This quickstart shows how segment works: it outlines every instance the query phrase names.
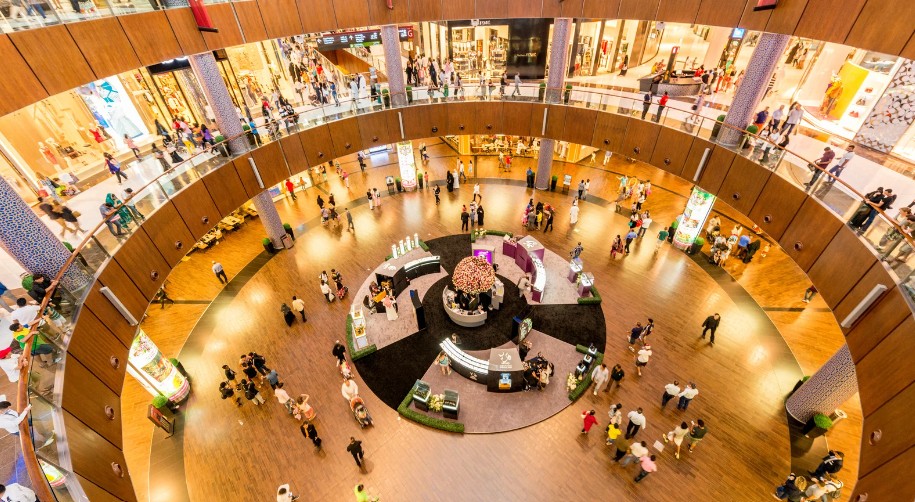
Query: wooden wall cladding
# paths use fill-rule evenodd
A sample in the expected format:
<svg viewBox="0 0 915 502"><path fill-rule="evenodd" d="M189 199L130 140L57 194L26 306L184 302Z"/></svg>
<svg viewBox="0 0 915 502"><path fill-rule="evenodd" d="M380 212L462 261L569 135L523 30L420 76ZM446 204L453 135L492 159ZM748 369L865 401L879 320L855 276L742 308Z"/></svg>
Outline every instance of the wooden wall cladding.
<svg viewBox="0 0 915 502"><path fill-rule="evenodd" d="M257 3L253 0L243 1L232 2L238 22L240 26L244 40L248 43L255 42L268 39L267 34L261 13Z"/></svg>
<svg viewBox="0 0 915 502"><path fill-rule="evenodd" d="M390 111L361 115L357 117L363 147L373 147L399 141L399 130L396 136L389 129L389 122L393 114L396 118L396 112Z"/></svg>
<svg viewBox="0 0 915 502"><path fill-rule="evenodd" d="M219 214L227 214L243 204L250 198L237 172L236 159L233 163L225 165L208 173L202 180L210 196L217 208ZM249 172L252 170L245 159L243 167ZM298 138L292 137L292 139L298 142Z"/></svg>
<svg viewBox="0 0 915 502"><path fill-rule="evenodd" d="M661 127L657 124L648 121L636 120L629 120L625 135L619 153L628 157L631 157L644 162L648 162L651 158L654 150Z"/></svg>
<svg viewBox="0 0 915 502"><path fill-rule="evenodd" d="M74 41L96 76L100 78L136 68L142 65L117 19L113 17L105 17L94 20L66 24L67 28Z"/></svg>
<svg viewBox="0 0 915 502"><path fill-rule="evenodd" d="M915 59L915 32L908 42L903 50L901 56L907 59Z"/></svg>
<svg viewBox="0 0 915 502"><path fill-rule="evenodd" d="M243 189L244 195L243 201L228 209L230 212L242 204L247 200L255 196L264 190L259 183L250 162L251 154L247 153L233 160L233 163L224 167L234 167L237 177L240 181ZM214 193L208 189L211 197L222 215L227 213L223 209L231 204L228 202L217 202L217 199L221 198L220 194ZM231 175L226 173L226 181L231 182ZM265 180L264 187L268 186ZM236 199L230 202L236 202Z"/></svg>
<svg viewBox="0 0 915 502"><path fill-rule="evenodd" d="M774 239L779 240L795 216L807 197L805 193L797 189L781 176L770 176L748 216Z"/></svg>
<svg viewBox="0 0 915 502"><path fill-rule="evenodd" d="M879 344L894 330L907 319L912 319L912 313L904 297L904 292L900 291L898 287L892 287L872 305L864 315L860 317L851 329L847 330L846 341L853 359L856 363L862 359Z"/></svg>
<svg viewBox="0 0 915 502"><path fill-rule="evenodd" d="M370 20L369 6L367 0L332 0L336 20L338 27L363 27L372 24Z"/></svg>
<svg viewBox="0 0 915 502"><path fill-rule="evenodd" d="M297 137L291 136L285 136L279 140L280 146L287 165L288 169L292 176L297 176L308 169L308 165L304 150L300 141Z"/></svg>
<svg viewBox="0 0 915 502"><path fill-rule="evenodd" d="M869 416L915 381L915 364L911 364L911 354L915 353L915 339L912 335L915 331L915 319L909 317L869 353L856 364L856 372L859 389L867 389L860 394L862 410L865 416Z"/></svg>
<svg viewBox="0 0 915 502"><path fill-rule="evenodd" d="M428 21L437 21L442 19L442 0L411 0L409 1L407 18L413 22Z"/></svg>
<svg viewBox="0 0 915 502"><path fill-rule="evenodd" d="M369 0L368 5L368 11L372 25L380 25L406 23L411 21L408 15L408 8L409 0L401 0L393 2L393 9L388 9L384 1ZM341 29L345 27L342 24L338 23Z"/></svg>
<svg viewBox="0 0 915 502"><path fill-rule="evenodd" d="M867 0L850 31L844 43L851 46L865 48L875 51L891 54L899 54L907 44L912 35L915 24L915 2L899 2L895 0Z"/></svg>
<svg viewBox="0 0 915 502"><path fill-rule="evenodd" d="M70 413L63 411L65 429L73 467L73 472L89 480L96 485L119 498L128 501L136 501L135 495L127 468L127 464L121 451ZM113 465L119 466L121 470L121 475L114 473Z"/></svg>
<svg viewBox="0 0 915 502"><path fill-rule="evenodd" d="M771 10L768 22L765 27L765 32L776 33L783 33L790 34L794 32L804 12L808 5L808 0L783 0L778 3L778 8ZM838 10L834 6L824 11L819 11L820 17L831 17L830 13L834 14L841 13L843 17L846 13ZM748 5L755 3L748 1Z"/></svg>
<svg viewBox="0 0 915 502"><path fill-rule="evenodd" d="M709 157L701 173L697 184L704 189L712 193L719 193L720 188L726 177L731 165L735 158L735 153L723 148L715 148Z"/></svg>
<svg viewBox="0 0 915 502"><path fill-rule="evenodd" d="M797 214L779 240L780 245L785 251L798 265L805 272L809 270L821 253L838 231L843 224L827 209L813 198L806 198Z"/></svg>
<svg viewBox="0 0 915 502"><path fill-rule="evenodd" d="M96 287L107 287L118 299L137 321L141 320L149 304L149 300L133 282L126 272L116 260L109 260L96 282ZM97 292L95 286L83 302L125 346L130 346L137 330L136 326L130 326L125 318L108 299Z"/></svg>
<svg viewBox="0 0 915 502"><path fill-rule="evenodd" d="M11 33L9 37L47 92L51 95L67 91L97 78L64 24L37 29L33 29Z"/></svg>
<svg viewBox="0 0 915 502"><path fill-rule="evenodd" d="M0 115L9 113L49 96L47 92L7 35L3 34L0 38L0 58L3 62L6 78L0 79L0 95L5 97L0 101Z"/></svg>
<svg viewBox="0 0 915 502"><path fill-rule="evenodd" d="M582 10L582 16L586 18L607 19L617 19L620 5L620 0L584 0Z"/></svg>
<svg viewBox="0 0 915 502"><path fill-rule="evenodd" d="M475 13L475 17L482 18L496 19L503 18L531 18L540 17L542 12L542 4L540 0L528 0L520 2L516 0L487 0L485 1L477 1ZM576 0L566 0L572 4ZM581 0L577 0L579 5ZM564 15L560 17L569 17Z"/></svg>
<svg viewBox="0 0 915 502"><path fill-rule="evenodd" d="M336 29L337 25L332 2L325 0L296 0L296 5L302 25L303 33L312 33Z"/></svg>
<svg viewBox="0 0 915 502"><path fill-rule="evenodd" d="M532 120L532 106L528 104L505 102L503 106L502 128L505 134L514 135L531 135L535 130L531 128ZM540 128L536 128L537 134L533 135L539 135ZM542 110L540 116L542 121Z"/></svg>
<svg viewBox="0 0 915 502"><path fill-rule="evenodd" d="M213 22L213 25L218 28L218 32L201 32L208 48L212 50L244 44L241 29L237 20L235 11L231 3L213 3L207 5L207 10Z"/></svg>
<svg viewBox="0 0 915 502"><path fill-rule="evenodd" d="M174 267L193 247L195 241L172 203L168 201L160 207L146 219L141 228L151 240L170 268Z"/></svg>
<svg viewBox="0 0 915 502"><path fill-rule="evenodd" d="M119 22L136 55L139 59L141 65L146 66L154 64L181 56L183 53L164 11L154 11L120 16L116 18Z"/></svg>
<svg viewBox="0 0 915 502"><path fill-rule="evenodd" d="M701 0L660 0L657 18L668 22L692 24L695 20L700 6Z"/></svg>
<svg viewBox="0 0 915 502"><path fill-rule="evenodd" d="M808 272L811 279L830 308L835 308L846 295L862 278L868 271L874 263L874 255L859 236L850 228L843 226L817 259Z"/></svg>
<svg viewBox="0 0 915 502"><path fill-rule="evenodd" d="M271 38L278 38L306 33L299 16L295 0L257 0L268 37Z"/></svg>
<svg viewBox="0 0 915 502"><path fill-rule="evenodd" d="M469 134L485 134L478 130L479 121L475 119L474 114L477 110L477 103L469 102L457 103L448 105L449 107L448 121L445 132L452 135Z"/></svg>
<svg viewBox="0 0 915 502"><path fill-rule="evenodd" d="M854 486L854 490L848 500L857 501L911 500L915 499L915 476L899 474L911 471L911 467L915 462L915 448L910 448L897 457L881 466L865 476L860 476Z"/></svg>
<svg viewBox="0 0 915 502"><path fill-rule="evenodd" d="M334 155L337 157L353 154L360 148L361 136L358 120L354 117L329 123L328 125L333 145Z"/></svg>
<svg viewBox="0 0 915 502"><path fill-rule="evenodd" d="M594 147L615 152L621 152L623 141L628 126L629 118L611 113L600 113L596 119L594 133L590 144ZM531 134L535 130L531 128ZM533 125L533 116L531 121Z"/></svg>
<svg viewBox="0 0 915 502"><path fill-rule="evenodd" d="M736 156L732 162L729 171L718 192L719 200L723 201L743 214L749 214L772 173L767 169L741 156Z"/></svg>
<svg viewBox="0 0 915 502"><path fill-rule="evenodd" d="M221 218L222 213L219 212L204 183L193 183L171 199L193 237L196 241L215 226Z"/></svg>
<svg viewBox="0 0 915 502"><path fill-rule="evenodd" d="M862 446L859 471L859 476L865 476L883 464L915 445L915 429L912 425L911 415L912 405L915 401L915 384L911 384L895 397L873 413L865 415ZM869 440L873 431L880 431L882 438L872 445Z"/></svg>
<svg viewBox="0 0 915 502"><path fill-rule="evenodd" d="M595 110L580 108L567 108L563 132L563 139L570 142L585 145L589 145L593 137L597 116L599 112Z"/></svg>
<svg viewBox="0 0 915 502"><path fill-rule="evenodd" d="M62 396L61 406L66 410L118 448L122 450L122 429L120 401L118 394L113 392L87 368L74 359L67 359L64 370L64 380L65 384Z"/></svg>
<svg viewBox="0 0 915 502"><path fill-rule="evenodd" d="M119 396L122 391L128 356L128 347L111 332L88 307L84 306L80 311L67 351L68 357L77 360L114 393Z"/></svg>
<svg viewBox="0 0 915 502"><path fill-rule="evenodd" d="M202 35L198 28L195 20L189 8L180 8L176 9L167 9L165 12L170 25L175 36L183 52L188 55L195 54L207 51L207 47Z"/></svg>
<svg viewBox="0 0 915 502"><path fill-rule="evenodd" d="M81 487L91 502L120 502L121 500L90 481L82 476L76 475Z"/></svg>
<svg viewBox="0 0 915 502"><path fill-rule="evenodd" d="M884 262L878 262L873 264L866 274L861 279L854 289L845 296L837 306L833 307L833 313L837 320L841 321L846 318L861 301L880 283L890 289L894 283L894 279L890 275L888 268Z"/></svg>
<svg viewBox="0 0 915 502"><path fill-rule="evenodd" d="M618 16L623 19L644 20L652 20L656 19L659 5L659 0L622 0L620 4Z"/></svg>
<svg viewBox="0 0 915 502"><path fill-rule="evenodd" d="M333 145L328 127L325 125L315 127L311 128L298 135L306 156L309 166L317 166L333 159Z"/></svg>
<svg viewBox="0 0 915 502"><path fill-rule="evenodd" d="M682 178L693 181L699 166L707 149L710 158L716 148L714 144L710 142L694 136L693 142L680 175Z"/></svg>
<svg viewBox="0 0 915 502"><path fill-rule="evenodd" d="M279 142L272 142L252 151L251 153L259 172L265 187L268 187L286 179L291 176L280 146Z"/></svg>
<svg viewBox="0 0 915 502"><path fill-rule="evenodd" d="M697 24L715 26L737 26L743 12L743 8L746 2L743 0L702 0L698 10L695 22Z"/></svg>
<svg viewBox="0 0 915 502"><path fill-rule="evenodd" d="M857 17L867 0L807 0L807 7L800 19L795 31L798 36L820 40L843 43L851 29ZM844 15L823 15L823 12L840 12Z"/></svg>
<svg viewBox="0 0 915 502"><path fill-rule="evenodd" d="M455 0L451 1L442 1L442 19L470 19L475 18L475 12L474 10L475 0ZM373 21L375 18L373 14Z"/></svg>
<svg viewBox="0 0 915 502"><path fill-rule="evenodd" d="M134 283L147 298L151 299L162 285L171 268L143 229L133 233L118 250L114 256L114 260L122 267Z"/></svg>
<svg viewBox="0 0 915 502"><path fill-rule="evenodd" d="M693 141L693 137L689 135L667 127L661 127L652 156L649 163L659 168L676 175L680 175L690 151Z"/></svg>

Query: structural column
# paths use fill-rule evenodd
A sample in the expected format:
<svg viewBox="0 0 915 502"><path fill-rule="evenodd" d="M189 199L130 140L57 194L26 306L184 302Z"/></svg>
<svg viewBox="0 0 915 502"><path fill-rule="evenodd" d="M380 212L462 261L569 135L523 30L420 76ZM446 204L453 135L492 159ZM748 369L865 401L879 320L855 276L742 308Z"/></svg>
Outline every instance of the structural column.
<svg viewBox="0 0 915 502"><path fill-rule="evenodd" d="M402 59L398 28L396 25L383 25L381 29L382 46L384 54L385 70L388 81L388 85L392 106L398 107L407 105L405 81L405 72Z"/></svg>
<svg viewBox="0 0 915 502"><path fill-rule="evenodd" d="M717 141L726 146L734 146L738 144L742 136L742 132L750 122L759 104L764 97L769 83L791 38L789 35L767 33L763 32L748 64L742 83L735 93L733 101L724 122L737 129L722 128Z"/></svg>
<svg viewBox="0 0 915 502"><path fill-rule="evenodd" d="M830 358L815 374L795 391L786 402L786 409L791 416L801 422L806 422L817 413L830 414L840 405L850 398L858 391L855 367L847 345L843 345L841 349Z"/></svg>
<svg viewBox="0 0 915 502"><path fill-rule="evenodd" d="M546 79L546 85L545 102L550 103L560 103L569 61L569 43L572 32L572 18L556 18L554 22L553 33L551 42L552 46L549 59L549 72ZM550 138L541 138L535 181L535 188L542 190L548 190L551 178L551 171L555 141Z"/></svg>
<svg viewBox="0 0 915 502"><path fill-rule="evenodd" d="M32 273L41 273L51 278L55 277L69 257L71 253L56 236L32 210L5 178L0 177L0 245L26 270ZM74 262L62 279L61 284L68 291L75 292L88 285L91 279L90 275L78 262Z"/></svg>
<svg viewBox="0 0 915 502"><path fill-rule="evenodd" d="M211 52L203 53L189 56L189 60L198 82L203 90L216 121L216 125L222 135L228 139L228 146L231 153L237 155L247 150L248 146L248 139L242 135L244 132L234 104L220 72L215 58Z"/></svg>
<svg viewBox="0 0 915 502"><path fill-rule="evenodd" d="M256 195L251 199L258 213L259 219L275 248L282 248L282 238L285 233L285 229L278 213L274 202L269 192L265 190Z"/></svg>

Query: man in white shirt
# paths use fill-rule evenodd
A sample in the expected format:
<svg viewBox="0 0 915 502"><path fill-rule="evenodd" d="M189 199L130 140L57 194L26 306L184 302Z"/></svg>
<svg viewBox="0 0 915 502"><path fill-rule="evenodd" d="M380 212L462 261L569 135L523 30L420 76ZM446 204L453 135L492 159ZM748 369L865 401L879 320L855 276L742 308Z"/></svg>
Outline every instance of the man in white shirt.
<svg viewBox="0 0 915 502"><path fill-rule="evenodd" d="M596 396L601 391L605 389L609 380L610 373L605 363L599 366L595 367L591 374L592 380L595 384L593 394Z"/></svg>
<svg viewBox="0 0 915 502"><path fill-rule="evenodd" d="M40 306L36 304L28 305L26 298L17 298L17 305L19 307L10 314L10 323L17 321L23 326L28 327L39 317Z"/></svg>
<svg viewBox="0 0 915 502"><path fill-rule="evenodd" d="M301 317L303 322L307 322L305 314L305 304L303 300L293 296L292 306L294 310L299 313Z"/></svg>
<svg viewBox="0 0 915 502"><path fill-rule="evenodd" d="M682 392L678 394L679 398L677 409L682 410L686 410L691 400L697 396L699 392L696 386L696 384L691 382Z"/></svg>
<svg viewBox="0 0 915 502"><path fill-rule="evenodd" d="M649 453L649 449L647 447L647 443L643 442L637 443L634 442L630 447L629 452L621 461L620 465L624 467L630 463L639 459Z"/></svg>
<svg viewBox="0 0 915 502"><path fill-rule="evenodd" d="M852 144L846 148L846 152L828 172L836 177L826 180L826 183L833 183L835 179L839 177L848 164L855 156L854 150L856 145Z"/></svg>
<svg viewBox="0 0 915 502"><path fill-rule="evenodd" d="M36 502L37 498L35 492L28 488L17 483L5 486L0 484L0 501L5 502Z"/></svg>
<svg viewBox="0 0 915 502"><path fill-rule="evenodd" d="M21 414L17 414L9 401L0 401L0 428L1 428L14 435L18 435L19 431L19 424L27 418L32 405L30 405L25 408Z"/></svg>
<svg viewBox="0 0 915 502"><path fill-rule="evenodd" d="M770 127L773 131L777 131L780 124L784 115L784 111L785 105L780 105L772 114L770 120Z"/></svg>
<svg viewBox="0 0 915 502"><path fill-rule="evenodd" d="M226 284L229 282L227 276L221 263L215 261L211 261L212 265L212 270L219 280L221 284Z"/></svg>
<svg viewBox="0 0 915 502"><path fill-rule="evenodd" d="M782 127L780 132L786 135L790 134L799 124L801 122L803 114L803 110L800 104L798 102L790 111L789 109L788 117L785 123Z"/></svg>
<svg viewBox="0 0 915 502"><path fill-rule="evenodd" d="M627 425L625 438L629 439L633 437L638 433L640 429L645 428L647 424L647 421L643 413L642 407L637 409L638 410L630 411L628 415L629 422Z"/></svg>
<svg viewBox="0 0 915 502"><path fill-rule="evenodd" d="M284 484L278 487L277 492L276 498L277 502L292 502L300 497L291 493L291 489L289 484Z"/></svg>
<svg viewBox="0 0 915 502"><path fill-rule="evenodd" d="M673 383L666 384L664 393L662 394L661 407L664 408L671 399L675 396L679 395L681 390L679 386L679 382L674 379Z"/></svg>
<svg viewBox="0 0 915 502"><path fill-rule="evenodd" d="M274 389L274 394L280 404L283 404L289 414L293 414L293 406L294 402L288 394L283 388L283 383L279 382Z"/></svg>

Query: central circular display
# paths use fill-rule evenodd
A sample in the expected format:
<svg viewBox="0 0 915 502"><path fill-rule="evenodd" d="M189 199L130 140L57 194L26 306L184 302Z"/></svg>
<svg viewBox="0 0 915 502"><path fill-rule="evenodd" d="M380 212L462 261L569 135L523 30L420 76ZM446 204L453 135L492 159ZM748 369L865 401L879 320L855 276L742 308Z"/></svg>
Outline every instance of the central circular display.
<svg viewBox="0 0 915 502"><path fill-rule="evenodd" d="M459 290L469 294L477 294L491 289L495 282L495 271L492 265L484 258L476 256L463 258L454 269L452 281L455 287Z"/></svg>

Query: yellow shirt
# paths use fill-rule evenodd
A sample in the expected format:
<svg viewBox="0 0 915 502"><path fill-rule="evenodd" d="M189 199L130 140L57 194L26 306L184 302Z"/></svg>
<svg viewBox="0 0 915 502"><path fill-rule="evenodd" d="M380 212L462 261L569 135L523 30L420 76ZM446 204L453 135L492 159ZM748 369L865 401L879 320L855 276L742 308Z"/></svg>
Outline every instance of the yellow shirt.
<svg viewBox="0 0 915 502"><path fill-rule="evenodd" d="M613 440L614 440L621 434L622 430L611 426L608 431L608 439Z"/></svg>

